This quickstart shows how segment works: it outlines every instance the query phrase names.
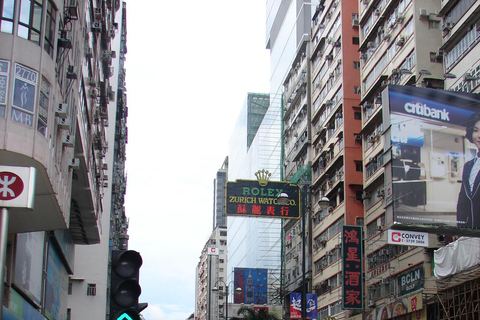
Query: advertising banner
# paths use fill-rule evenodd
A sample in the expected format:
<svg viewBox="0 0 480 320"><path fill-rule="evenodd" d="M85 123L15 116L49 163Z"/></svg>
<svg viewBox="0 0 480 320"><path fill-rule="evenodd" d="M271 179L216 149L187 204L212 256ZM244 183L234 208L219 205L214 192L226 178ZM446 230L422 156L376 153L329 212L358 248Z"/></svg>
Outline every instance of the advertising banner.
<svg viewBox="0 0 480 320"><path fill-rule="evenodd" d="M307 293L306 296L306 302L307 300L306 309L306 318L309 319L316 319L318 318L317 301L317 294Z"/></svg>
<svg viewBox="0 0 480 320"><path fill-rule="evenodd" d="M262 186L258 180L237 180L234 182L227 182L226 187L226 215L263 217L278 218L300 218L300 198L301 194L299 186L285 182L267 182ZM280 194L288 195L287 204L280 204L278 200Z"/></svg>
<svg viewBox="0 0 480 320"><path fill-rule="evenodd" d="M363 309L363 267L362 236L362 230L361 226L348 226L344 225L342 229L342 274L343 278L342 285L342 309Z"/></svg>
<svg viewBox="0 0 480 320"><path fill-rule="evenodd" d="M398 295L400 296L410 294L423 288L424 284L425 274L423 265L419 265L404 272L398 275L397 280Z"/></svg>
<svg viewBox="0 0 480 320"><path fill-rule="evenodd" d="M428 233L424 232L419 232L403 230L398 230L388 229L388 236L387 243L390 244L400 245L417 246L428 247L429 244Z"/></svg>
<svg viewBox="0 0 480 320"><path fill-rule="evenodd" d="M302 304L301 293L290 293L290 319L301 319L302 317L302 310L301 306Z"/></svg>
<svg viewBox="0 0 480 320"><path fill-rule="evenodd" d="M476 129L480 127L480 95L406 86L388 86L388 99L384 99L384 126L389 129L386 136L390 138L385 144L385 152L391 152L392 202L395 223L406 229L415 226L415 230L428 230L432 228L448 233L458 233L460 227L465 231L480 228L480 175L476 175L477 169L473 169L480 142ZM385 181L388 186L390 181Z"/></svg>
<svg viewBox="0 0 480 320"><path fill-rule="evenodd" d="M234 268L234 284L235 286L234 303L257 304L262 305L268 303L267 299L268 287L268 269L252 268ZM241 293L236 292L237 287L242 289Z"/></svg>
<svg viewBox="0 0 480 320"><path fill-rule="evenodd" d="M38 304L41 304L42 290L42 282L44 254L44 244L45 232L39 231L40 232L21 233L17 234L17 241L15 253L15 258L14 281L15 285Z"/></svg>

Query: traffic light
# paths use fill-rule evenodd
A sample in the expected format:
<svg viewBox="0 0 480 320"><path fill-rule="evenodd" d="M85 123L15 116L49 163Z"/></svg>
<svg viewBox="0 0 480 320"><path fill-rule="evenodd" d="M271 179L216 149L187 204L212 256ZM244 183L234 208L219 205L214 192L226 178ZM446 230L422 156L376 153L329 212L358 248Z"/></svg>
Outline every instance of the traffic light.
<svg viewBox="0 0 480 320"><path fill-rule="evenodd" d="M112 253L111 284L110 301L110 320L140 320L139 311L140 313L138 299L141 293L141 288L139 284L139 271L143 261L141 256L138 252L131 250L113 250Z"/></svg>

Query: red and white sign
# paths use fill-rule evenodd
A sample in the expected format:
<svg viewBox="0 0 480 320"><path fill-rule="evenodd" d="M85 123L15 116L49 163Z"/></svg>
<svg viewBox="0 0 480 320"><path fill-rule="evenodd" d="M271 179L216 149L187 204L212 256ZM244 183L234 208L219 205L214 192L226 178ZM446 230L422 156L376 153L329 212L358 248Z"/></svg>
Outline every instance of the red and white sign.
<svg viewBox="0 0 480 320"><path fill-rule="evenodd" d="M219 251L218 248L214 247L209 247L208 250L208 255L219 255Z"/></svg>
<svg viewBox="0 0 480 320"><path fill-rule="evenodd" d="M391 244L401 245L418 246L428 247L428 237L429 237L428 233L403 230L396 230L388 229L388 243Z"/></svg>
<svg viewBox="0 0 480 320"><path fill-rule="evenodd" d="M31 167L0 166L0 207L7 208L28 208L33 209L33 205L35 181L35 168Z"/></svg>

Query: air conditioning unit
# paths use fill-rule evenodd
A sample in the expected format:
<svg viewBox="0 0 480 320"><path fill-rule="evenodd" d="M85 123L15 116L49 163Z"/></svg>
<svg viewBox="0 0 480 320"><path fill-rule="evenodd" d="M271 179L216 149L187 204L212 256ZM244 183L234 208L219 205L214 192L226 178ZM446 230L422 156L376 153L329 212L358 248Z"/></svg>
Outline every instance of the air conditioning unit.
<svg viewBox="0 0 480 320"><path fill-rule="evenodd" d="M104 174L102 178L104 182L105 181L108 181L108 175Z"/></svg>
<svg viewBox="0 0 480 320"><path fill-rule="evenodd" d="M391 33L388 33L384 35L384 40L389 41L391 38Z"/></svg>
<svg viewBox="0 0 480 320"><path fill-rule="evenodd" d="M101 169L104 170L108 170L108 164L107 163L103 163Z"/></svg>
<svg viewBox="0 0 480 320"><path fill-rule="evenodd" d="M55 116L56 116L63 119L66 118L67 118L68 109L68 105L66 103L62 103L57 105L57 109L55 111Z"/></svg>
<svg viewBox="0 0 480 320"><path fill-rule="evenodd" d="M367 48L373 48L374 47L374 43L370 41L370 42L367 43Z"/></svg>
<svg viewBox="0 0 480 320"><path fill-rule="evenodd" d="M388 80L384 80L381 82L381 86L384 87L388 86L389 85L389 81Z"/></svg>
<svg viewBox="0 0 480 320"><path fill-rule="evenodd" d="M370 198L370 194L367 192L363 192L362 195L362 200Z"/></svg>
<svg viewBox="0 0 480 320"><path fill-rule="evenodd" d="M114 38L115 36L115 29L110 29L108 33L110 38Z"/></svg>
<svg viewBox="0 0 480 320"><path fill-rule="evenodd" d="M385 278L384 280L383 278L379 280L379 284L381 285L385 284Z"/></svg>
<svg viewBox="0 0 480 320"><path fill-rule="evenodd" d="M85 50L85 57L88 58L92 58L93 56L93 52L92 48L88 47L86 47Z"/></svg>
<svg viewBox="0 0 480 320"><path fill-rule="evenodd" d="M89 90L89 94L92 99L96 99L98 96L98 89L94 88L92 88Z"/></svg>
<svg viewBox="0 0 480 320"><path fill-rule="evenodd" d="M375 306L375 302L372 300L368 300L368 304L367 302L368 307L369 307L371 308Z"/></svg>
<svg viewBox="0 0 480 320"><path fill-rule="evenodd" d="M382 231L383 230L383 226L379 225L377 227L377 231Z"/></svg>
<svg viewBox="0 0 480 320"><path fill-rule="evenodd" d="M108 119L104 119L103 121L103 125L104 127L108 127L109 125Z"/></svg>
<svg viewBox="0 0 480 320"><path fill-rule="evenodd" d="M78 158L73 158L71 161L70 166L69 164L70 168L78 170L80 166L80 159Z"/></svg>
<svg viewBox="0 0 480 320"><path fill-rule="evenodd" d="M400 23L404 21L405 16L403 15L398 15L397 20L396 18L396 22L399 22Z"/></svg>
<svg viewBox="0 0 480 320"><path fill-rule="evenodd" d="M59 118L58 121L58 126L62 129L66 129L67 131L70 127L70 119L66 118Z"/></svg>
<svg viewBox="0 0 480 320"><path fill-rule="evenodd" d="M65 133L62 137L62 144L66 147L74 147L74 136L67 133Z"/></svg>
<svg viewBox="0 0 480 320"><path fill-rule="evenodd" d="M102 60L109 60L111 57L110 51L108 50L102 50L101 57Z"/></svg>
<svg viewBox="0 0 480 320"><path fill-rule="evenodd" d="M401 71L397 68L393 68L395 69L392 69L392 74L397 74Z"/></svg>
<svg viewBox="0 0 480 320"><path fill-rule="evenodd" d="M91 25L92 30L95 31L100 31L102 26L101 23L102 22L92 22Z"/></svg>
<svg viewBox="0 0 480 320"><path fill-rule="evenodd" d="M333 55L332 54L328 54L325 58L327 60L332 60L333 59Z"/></svg>
<svg viewBox="0 0 480 320"><path fill-rule="evenodd" d="M359 20L357 19L352 19L352 27L358 27L359 25Z"/></svg>
<svg viewBox="0 0 480 320"><path fill-rule="evenodd" d="M96 86L96 82L95 77L88 77L88 85L92 87L95 87Z"/></svg>
<svg viewBox="0 0 480 320"><path fill-rule="evenodd" d="M396 42L397 45L399 46L403 46L405 42L405 38L402 36L398 38Z"/></svg>
<svg viewBox="0 0 480 320"><path fill-rule="evenodd" d="M360 53L360 59L365 60L366 60L368 56L367 55L366 53Z"/></svg>
<svg viewBox="0 0 480 320"><path fill-rule="evenodd" d="M380 255L384 256L388 256L389 254L389 253L388 249L381 249L380 251Z"/></svg>
<svg viewBox="0 0 480 320"><path fill-rule="evenodd" d="M419 14L420 18L424 18L429 17L429 14L427 10L428 9L422 8L419 9Z"/></svg>
<svg viewBox="0 0 480 320"><path fill-rule="evenodd" d="M377 193L377 197L383 197L385 196L385 192L382 188L381 190L378 190Z"/></svg>
<svg viewBox="0 0 480 320"><path fill-rule="evenodd" d="M360 134L355 134L354 137L354 139L358 141L362 140L362 135Z"/></svg>
<svg viewBox="0 0 480 320"><path fill-rule="evenodd" d="M101 20L102 18L102 9L100 8L94 8L94 16L95 20Z"/></svg>

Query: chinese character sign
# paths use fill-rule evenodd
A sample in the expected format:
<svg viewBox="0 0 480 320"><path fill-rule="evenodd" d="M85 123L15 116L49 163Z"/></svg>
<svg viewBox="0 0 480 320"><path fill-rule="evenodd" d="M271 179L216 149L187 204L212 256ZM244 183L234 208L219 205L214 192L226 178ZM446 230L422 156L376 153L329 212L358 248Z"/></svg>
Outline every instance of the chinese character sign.
<svg viewBox="0 0 480 320"><path fill-rule="evenodd" d="M343 290L342 307L345 309L363 309L363 288L362 267L363 263L362 240L362 228L359 226L343 226L342 233L342 262Z"/></svg>
<svg viewBox="0 0 480 320"><path fill-rule="evenodd" d="M294 218L298 219L300 216L300 200L301 194L299 186L285 182L269 182L261 186L257 180L237 180L234 182L227 182L226 187L226 215L277 218ZM280 204L278 200L280 194L286 194L288 197L285 204Z"/></svg>

